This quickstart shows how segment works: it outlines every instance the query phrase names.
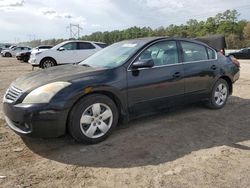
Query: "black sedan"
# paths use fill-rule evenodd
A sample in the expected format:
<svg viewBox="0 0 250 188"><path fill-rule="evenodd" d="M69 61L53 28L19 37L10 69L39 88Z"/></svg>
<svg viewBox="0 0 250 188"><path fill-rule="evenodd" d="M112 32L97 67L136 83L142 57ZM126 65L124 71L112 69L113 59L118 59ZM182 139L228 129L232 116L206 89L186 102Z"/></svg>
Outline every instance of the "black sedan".
<svg viewBox="0 0 250 188"><path fill-rule="evenodd" d="M241 50L237 52L233 52L228 54L229 56L233 56L238 59L250 59L250 48L243 48L245 49L241 49Z"/></svg>
<svg viewBox="0 0 250 188"><path fill-rule="evenodd" d="M125 122L139 116L151 114L179 104L183 104L198 101L204 101L211 109L220 109L226 104L228 97L232 92L234 83L239 77L239 68L231 60L204 43L193 40L161 37L162 38L147 38L124 41L116 43L100 51L79 64L75 65L65 65L35 72L20 77L11 84L4 97L3 107L7 124L16 132L22 135L28 135L36 137L55 137L63 135L68 131L78 142L96 143L102 141L114 130L119 121Z"/></svg>
<svg viewBox="0 0 250 188"><path fill-rule="evenodd" d="M29 59L31 54L31 51L26 51L28 52L21 52L16 55L17 60L24 61L24 62L28 62Z"/></svg>

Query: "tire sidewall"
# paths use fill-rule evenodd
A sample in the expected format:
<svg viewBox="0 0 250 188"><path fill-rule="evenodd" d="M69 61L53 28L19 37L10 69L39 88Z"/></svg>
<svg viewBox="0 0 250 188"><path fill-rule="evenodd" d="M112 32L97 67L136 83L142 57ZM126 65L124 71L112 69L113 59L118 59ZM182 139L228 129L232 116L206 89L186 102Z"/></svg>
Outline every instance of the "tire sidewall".
<svg viewBox="0 0 250 188"><path fill-rule="evenodd" d="M223 108L226 104L229 96L229 87L227 82L223 79L219 79L215 84L212 91L210 102L212 106L212 108L217 109ZM218 105L215 101L215 96L214 98L215 92L219 84L220 84L222 83L226 86L227 90L227 96L225 101L222 105Z"/></svg>
<svg viewBox="0 0 250 188"><path fill-rule="evenodd" d="M81 99L80 100L73 108L70 114L68 126L70 134L79 142L83 143L94 144L100 142L104 140L112 133L116 126L118 122L118 112L117 108L115 104L110 98L105 96L106 95L92 94L94 95L87 96ZM109 106L113 114L113 120L112 124L110 128L105 135L102 136L98 138L90 138L83 134L80 127L80 119L84 111L90 106L95 103L102 103Z"/></svg>

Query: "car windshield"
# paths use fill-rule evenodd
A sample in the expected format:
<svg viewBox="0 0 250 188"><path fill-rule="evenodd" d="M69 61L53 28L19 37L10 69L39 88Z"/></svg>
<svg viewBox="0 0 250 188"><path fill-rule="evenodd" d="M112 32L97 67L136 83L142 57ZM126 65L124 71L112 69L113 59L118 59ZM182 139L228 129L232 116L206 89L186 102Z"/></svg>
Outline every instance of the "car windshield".
<svg viewBox="0 0 250 188"><path fill-rule="evenodd" d="M140 48L144 45L146 44L146 42L142 40L138 40L136 41L125 41L119 42L107 47L93 55L88 58L80 63L79 65L87 65L93 67L98 67L113 68L123 64L128 59Z"/></svg>

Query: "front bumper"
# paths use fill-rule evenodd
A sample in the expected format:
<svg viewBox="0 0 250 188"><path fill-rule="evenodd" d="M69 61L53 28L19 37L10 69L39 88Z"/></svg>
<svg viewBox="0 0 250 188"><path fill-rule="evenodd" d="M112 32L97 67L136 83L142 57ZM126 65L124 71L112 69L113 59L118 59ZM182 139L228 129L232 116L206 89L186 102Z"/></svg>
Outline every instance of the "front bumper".
<svg viewBox="0 0 250 188"><path fill-rule="evenodd" d="M66 126L68 110L60 109L53 107L48 104L19 104L15 105L10 103L4 102L3 105L3 109L5 116L6 121L9 127L13 130L20 135L25 135L33 137L39 137L44 138L53 137L57 137L65 134L66 130Z"/></svg>
<svg viewBox="0 0 250 188"><path fill-rule="evenodd" d="M39 64L39 63L35 57L31 56L29 60L28 61L31 65L36 66L40 65Z"/></svg>

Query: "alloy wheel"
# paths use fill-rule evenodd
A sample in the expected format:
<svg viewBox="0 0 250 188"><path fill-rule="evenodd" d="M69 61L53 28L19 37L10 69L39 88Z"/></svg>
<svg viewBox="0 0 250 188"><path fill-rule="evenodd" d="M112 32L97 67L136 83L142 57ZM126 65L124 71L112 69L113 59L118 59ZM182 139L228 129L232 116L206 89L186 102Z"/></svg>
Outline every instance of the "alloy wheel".
<svg viewBox="0 0 250 188"><path fill-rule="evenodd" d="M86 108L86 109L83 113L80 120L80 126L82 133L86 136L90 138L98 138L106 134L110 128L113 122L113 114L111 109L108 105L101 103L96 103Z"/></svg>
<svg viewBox="0 0 250 188"><path fill-rule="evenodd" d="M215 101L215 102L218 106L222 106L226 101L228 93L227 87L224 83L220 83L217 87L215 91L214 97Z"/></svg>

